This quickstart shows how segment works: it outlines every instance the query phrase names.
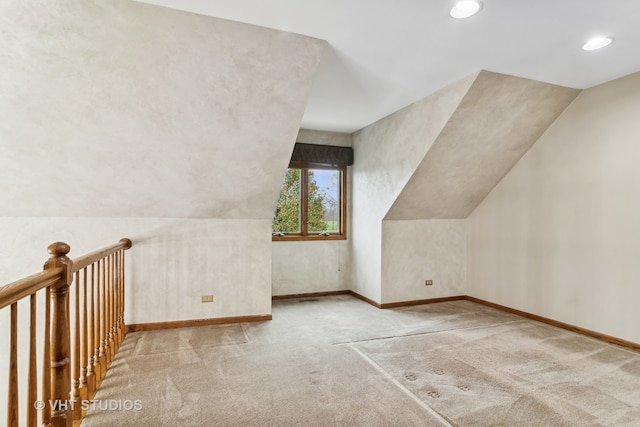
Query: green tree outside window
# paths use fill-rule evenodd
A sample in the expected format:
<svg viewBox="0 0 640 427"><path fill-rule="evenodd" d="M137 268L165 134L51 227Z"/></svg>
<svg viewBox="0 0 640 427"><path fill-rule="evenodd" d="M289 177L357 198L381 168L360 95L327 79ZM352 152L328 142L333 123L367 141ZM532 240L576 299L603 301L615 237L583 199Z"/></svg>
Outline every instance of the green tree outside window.
<svg viewBox="0 0 640 427"><path fill-rule="evenodd" d="M302 189L303 182L307 181L307 221L305 233L339 232L339 190L340 172L336 170L291 169L287 171L278 200L272 224L273 233L302 233L303 223L302 219L304 196ZM319 185L318 180L323 184Z"/></svg>

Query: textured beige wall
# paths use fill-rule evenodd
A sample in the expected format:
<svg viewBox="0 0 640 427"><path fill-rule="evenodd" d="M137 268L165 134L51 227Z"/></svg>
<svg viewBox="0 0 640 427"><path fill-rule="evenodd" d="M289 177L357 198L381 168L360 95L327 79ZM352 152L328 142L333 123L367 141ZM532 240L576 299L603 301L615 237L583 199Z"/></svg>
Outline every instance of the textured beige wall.
<svg viewBox="0 0 640 427"><path fill-rule="evenodd" d="M272 295L284 295L342 290L350 288L350 255L351 243L348 229L347 240L317 241L276 241L272 243ZM297 142L325 145L346 146L352 146L351 134L302 129L298 133ZM348 195L347 208L347 226L350 227L351 197L351 167L347 167L347 191Z"/></svg>
<svg viewBox="0 0 640 427"><path fill-rule="evenodd" d="M378 302L381 301L381 271L382 220L441 131L473 82L477 75L472 75L413 104L353 134L354 148L353 184L352 259L352 289Z"/></svg>
<svg viewBox="0 0 640 427"><path fill-rule="evenodd" d="M295 242L277 241L272 243L272 295L285 295L342 290L350 288L349 278L350 262L349 245L348 241L342 240L338 241L309 241Z"/></svg>
<svg viewBox="0 0 640 427"><path fill-rule="evenodd" d="M20 257L0 256L0 271L18 271L14 278L6 278L5 283L39 271L47 257L46 247L53 241L65 241L71 246L70 258L74 258L90 251L116 242L122 237L129 237L135 245L126 252L128 269L126 293L126 323L139 323L264 314L270 313L271 249L270 232L270 220L140 218L14 218L10 220L0 219L0 236L11 236L11 248L21 248ZM214 294L214 304L202 304L199 297L204 294Z"/></svg>
<svg viewBox="0 0 640 427"><path fill-rule="evenodd" d="M354 286L371 298L384 303L466 293L466 260L465 245L458 244L463 228L459 222L422 221L433 219L464 219L572 101L580 91L491 72L482 71L353 135L357 158L354 170L355 201L354 218ZM425 274L441 277L432 288L421 287ZM429 247L429 241L447 241L446 233L450 233L448 243L435 250ZM439 106L435 110L419 111L420 105Z"/></svg>
<svg viewBox="0 0 640 427"><path fill-rule="evenodd" d="M640 132L640 74L635 74L583 92L468 218L468 278L471 295L522 310L640 343L640 315L637 306L640 295L638 284L640 251L640 180L638 136Z"/></svg>
<svg viewBox="0 0 640 427"><path fill-rule="evenodd" d="M462 295L466 295L468 291L466 284L466 220L450 220L385 220L382 224L382 303L388 303ZM433 280L433 286L424 286L427 279Z"/></svg>
<svg viewBox="0 0 640 427"><path fill-rule="evenodd" d="M0 228L5 245L0 250L0 284L39 271L46 256L45 247L54 240L66 240L76 256L128 236L135 242L129 254L132 271L127 308L128 322L148 322L270 313L271 286L271 218L324 43L315 39L124 0L0 1L0 50L3 59L0 83ZM214 293L215 304L200 304L199 295Z"/></svg>

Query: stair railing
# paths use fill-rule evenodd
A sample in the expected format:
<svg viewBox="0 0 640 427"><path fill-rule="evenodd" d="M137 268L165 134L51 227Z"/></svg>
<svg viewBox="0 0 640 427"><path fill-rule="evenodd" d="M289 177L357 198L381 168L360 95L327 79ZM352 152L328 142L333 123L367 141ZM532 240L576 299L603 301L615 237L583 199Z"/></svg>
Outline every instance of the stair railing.
<svg viewBox="0 0 640 427"><path fill-rule="evenodd" d="M8 307L10 311L9 338L9 366L7 404L7 427L17 427L23 419L27 426L71 427L74 422L78 423L83 418L87 406L80 403L92 399L99 387L125 335L124 311L125 303L125 251L133 245L129 239L122 239L117 243L73 260L66 257L71 248L66 243L56 242L48 246L50 257L45 263L43 271L0 288L0 311ZM18 332L27 329L18 327L18 305L20 301L29 299L29 339L28 356L19 360L27 360L26 401L20 402L18 371L19 363ZM37 368L37 296L39 292L44 292L44 321L42 346L43 362L41 372ZM26 416L19 415L22 407Z"/></svg>

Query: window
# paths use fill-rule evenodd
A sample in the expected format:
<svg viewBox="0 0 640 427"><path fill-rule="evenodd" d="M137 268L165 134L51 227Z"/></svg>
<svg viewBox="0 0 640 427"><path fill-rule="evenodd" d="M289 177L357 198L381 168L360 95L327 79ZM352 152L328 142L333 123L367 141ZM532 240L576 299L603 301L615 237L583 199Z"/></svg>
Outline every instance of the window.
<svg viewBox="0 0 640 427"><path fill-rule="evenodd" d="M307 167L294 167L290 165L283 182L272 224L273 240L321 240L346 239L346 166L330 167L319 166Z"/></svg>

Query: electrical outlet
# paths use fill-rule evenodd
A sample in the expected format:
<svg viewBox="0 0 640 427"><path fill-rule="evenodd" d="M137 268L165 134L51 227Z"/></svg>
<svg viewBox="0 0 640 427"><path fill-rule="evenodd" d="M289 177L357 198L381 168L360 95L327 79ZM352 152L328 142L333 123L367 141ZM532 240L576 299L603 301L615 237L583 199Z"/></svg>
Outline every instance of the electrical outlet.
<svg viewBox="0 0 640 427"><path fill-rule="evenodd" d="M432 286L433 284L433 280L425 280L425 286Z"/></svg>
<svg viewBox="0 0 640 427"><path fill-rule="evenodd" d="M201 298L201 302L204 303L213 302L214 300L214 296L212 295L202 295Z"/></svg>

